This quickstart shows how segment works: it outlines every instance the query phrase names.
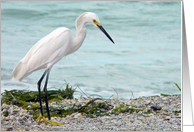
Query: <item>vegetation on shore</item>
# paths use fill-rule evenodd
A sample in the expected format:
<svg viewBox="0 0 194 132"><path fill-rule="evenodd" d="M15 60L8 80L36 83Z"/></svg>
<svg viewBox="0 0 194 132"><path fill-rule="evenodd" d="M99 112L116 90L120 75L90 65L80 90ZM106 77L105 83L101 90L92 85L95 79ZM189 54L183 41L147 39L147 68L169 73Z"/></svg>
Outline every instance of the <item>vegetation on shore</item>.
<svg viewBox="0 0 194 132"><path fill-rule="evenodd" d="M49 103L53 103L55 104L50 106L50 111L51 117L65 117L74 113L78 112L86 115L89 117L94 118L98 116L108 115L113 114L117 115L121 113L129 112L130 113L142 111L146 114L148 114L152 112L153 111L158 111L162 109L154 106L148 109L149 108L144 107L140 107L133 105L124 104L120 104L116 107L112 105L111 105L110 101L107 101L110 99L105 100L101 98L96 98L86 97L90 99L89 100L89 101L85 103L79 103L75 101L78 99L74 99L74 103L70 104L60 103L62 100L67 99L73 99L73 95L76 89L69 86L69 84L66 84L65 88L61 88L56 90L48 90L47 92ZM37 91L19 90L11 90L9 91L5 90L5 92L1 94L2 96L1 100L1 104L5 103L11 105L16 105L30 111L30 114L32 114L34 119L37 119L40 114L39 101L39 96ZM43 106L43 112L44 112L46 117L47 117L46 112L46 108L44 104ZM9 115L8 111L4 111L4 116L8 116ZM42 93L42 100L45 101L43 91ZM166 94L165 94L161 94L161 96L171 96ZM181 90L179 86L175 83L176 86ZM182 111L178 111L179 114Z"/></svg>

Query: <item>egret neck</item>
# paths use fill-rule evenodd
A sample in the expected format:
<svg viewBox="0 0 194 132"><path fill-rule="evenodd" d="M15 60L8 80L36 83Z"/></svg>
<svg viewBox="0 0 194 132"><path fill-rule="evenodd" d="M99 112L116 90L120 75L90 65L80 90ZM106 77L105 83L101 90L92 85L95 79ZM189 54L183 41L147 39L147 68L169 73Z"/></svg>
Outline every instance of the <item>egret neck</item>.
<svg viewBox="0 0 194 132"><path fill-rule="evenodd" d="M87 32L86 27L85 29L85 25L87 22L82 19L84 17L79 17L76 21L76 35L73 39L73 40L72 44L74 49L73 48L74 52L79 49L83 42L86 36Z"/></svg>

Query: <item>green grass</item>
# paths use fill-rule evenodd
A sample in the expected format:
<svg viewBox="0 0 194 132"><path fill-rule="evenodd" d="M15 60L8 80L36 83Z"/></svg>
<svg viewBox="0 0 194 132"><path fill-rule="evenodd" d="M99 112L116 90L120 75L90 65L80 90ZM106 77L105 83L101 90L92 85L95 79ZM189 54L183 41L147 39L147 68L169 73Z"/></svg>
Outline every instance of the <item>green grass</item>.
<svg viewBox="0 0 194 132"><path fill-rule="evenodd" d="M60 102L64 99L73 99L75 103L77 99L74 99L75 88L73 88L68 84L65 85L62 85L62 87L58 89L54 90L49 90L48 88L47 94L49 103L56 102L57 106L52 106L52 104L49 108L51 117L65 117L74 113L78 112L87 116L88 117L94 118L98 116L111 115L111 114L118 115L121 113L128 113L130 114L134 112L137 113L141 111L145 114L149 114L153 111L150 108L146 109L146 107L138 107L134 105L123 104L114 108L110 103L108 103L110 99L112 96L108 99L104 99L99 95L91 95L94 96L98 96L98 98L92 98L84 93L84 94L88 97L84 98L90 101L84 103L80 103L64 104ZM39 96L38 91L20 90L11 90L9 91L5 90L5 92L1 94L2 96L1 101L1 105L4 103L9 104L16 105L23 108L29 110L29 113L34 116L32 117L36 120L38 116L39 118L40 113ZM44 116L47 117L46 111L45 100L43 92L41 92L42 99L43 103L43 108ZM6 110L3 114L4 116L8 116L10 114ZM169 96L171 95L165 94L160 94L163 96ZM179 113L179 111L175 111L175 114ZM115 89L114 89L117 94L117 98L119 98L117 93ZM178 85L174 84L179 88ZM80 90L83 92L81 89Z"/></svg>
<svg viewBox="0 0 194 132"><path fill-rule="evenodd" d="M178 84L174 82L174 83L179 90L180 92L181 90L181 89ZM161 94L161 96L172 96L169 94Z"/></svg>
<svg viewBox="0 0 194 132"><path fill-rule="evenodd" d="M4 90L6 91L2 93L1 104L5 103L8 104L12 104L20 106L27 104L23 102L38 102L39 100L39 96L38 91L20 90L9 90L11 91ZM74 89L67 84L65 89L63 88L62 88L55 90L48 90L47 93L48 98L49 102L62 100L63 99L73 99L73 95L75 91L75 89ZM45 101L44 95L42 91L41 90L41 95L42 101Z"/></svg>
<svg viewBox="0 0 194 132"><path fill-rule="evenodd" d="M11 91L4 90L6 91L2 93L1 104L5 103L9 105L16 105L23 108L24 109L30 110L30 113L33 114L33 118L36 119L40 114L40 106L38 102L39 102L39 96L38 91L20 90L9 90ZM48 90L47 93L48 102L58 102L64 99L73 99L73 95L75 91L76 90L68 85L70 84L66 84L66 86L64 89L63 87L59 89L55 90ZM60 113L65 115L69 114L68 110L64 111L62 107L60 108L58 108L50 107L51 116L57 116L59 112ZM41 93L41 97L43 102L45 101L44 95L42 91ZM46 109L45 105L43 105L43 109L44 113L46 113ZM9 113L7 113L5 111L4 116L5 116Z"/></svg>
<svg viewBox="0 0 194 132"><path fill-rule="evenodd" d="M88 102L84 105L77 109L73 107L74 103L69 106L68 105L59 103L64 99L74 99L73 95L75 91L75 88L70 87L69 84L66 84L65 88L63 87L59 89L53 90L49 90L47 91L48 101L49 103L54 102L58 102L58 103L57 107L50 106L49 108L51 117L64 117L73 113L78 112L87 114L90 117L94 117L106 114L106 112L112 108L112 106L104 101L100 102L94 102L97 100L103 100L100 98L95 98ZM9 105L16 105L25 109L29 110L35 120L40 115L39 96L38 91L20 90L9 90L11 91L4 90L6 91L1 94L2 95L1 104L5 103ZM43 103L43 111L45 116L47 117L46 107L44 104L45 100L43 92L41 92L42 99ZM9 112L5 111L3 116L8 116Z"/></svg>

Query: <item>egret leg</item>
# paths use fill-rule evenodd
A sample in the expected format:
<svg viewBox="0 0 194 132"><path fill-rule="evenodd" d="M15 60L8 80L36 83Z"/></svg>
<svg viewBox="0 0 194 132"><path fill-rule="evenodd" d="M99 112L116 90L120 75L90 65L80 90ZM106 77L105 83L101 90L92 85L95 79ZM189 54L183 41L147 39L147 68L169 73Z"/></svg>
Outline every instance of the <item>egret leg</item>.
<svg viewBox="0 0 194 132"><path fill-rule="evenodd" d="M45 96L45 100L47 113L48 118L50 121L50 115L48 103L47 94L47 86L49 75L49 70L47 73L45 84L43 91Z"/></svg>
<svg viewBox="0 0 194 132"><path fill-rule="evenodd" d="M51 119L50 116L49 107L48 106L47 91L47 85L50 71L48 68L44 73L41 78L38 82L39 95L40 101L41 99L40 86L43 79L46 74L47 74L47 75L43 91L45 96L46 107L48 118L49 120L46 119L43 115L42 106L42 103L40 103L41 111L42 116L41 114L36 120L38 121L38 124L40 124L40 122L42 119L44 124L45 122L47 124L48 123L55 126L59 125L63 125L66 123L58 123L50 120Z"/></svg>
<svg viewBox="0 0 194 132"><path fill-rule="evenodd" d="M48 68L43 74L37 84L39 95L39 99L40 107L41 115L43 116L42 102L41 97L41 88L40 90L41 83L43 79L48 71Z"/></svg>

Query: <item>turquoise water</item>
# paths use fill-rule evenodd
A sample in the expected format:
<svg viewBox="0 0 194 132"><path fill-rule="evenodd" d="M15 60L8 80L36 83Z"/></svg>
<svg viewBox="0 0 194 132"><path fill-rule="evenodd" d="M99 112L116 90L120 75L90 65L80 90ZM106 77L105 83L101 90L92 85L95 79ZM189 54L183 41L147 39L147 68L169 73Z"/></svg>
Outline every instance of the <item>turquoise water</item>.
<svg viewBox="0 0 194 132"><path fill-rule="evenodd" d="M36 71L23 80L22 82L12 81L11 76L12 71L18 63L35 43L58 27L67 27L72 30L74 36L76 32L75 25L75 21L78 16L85 12L93 12L97 14L102 25L114 40L116 44L112 44L101 31L89 24L86 25L87 31L87 36L81 48L76 52L66 57L53 66L50 74L48 88L60 88L66 82L70 83L73 87L77 87L76 97L86 96L78 91L80 87L87 95L96 94L108 99L109 96L118 97L112 87L117 91L120 98L131 98L131 91L135 97L144 96L158 95L162 93L169 94L180 94L180 92L174 84L174 82L181 86L181 2L162 2L150 1L146 2L106 1L74 1L68 2L60 1L38 2L26 1L17 2L5 1L1 3L1 91L15 89L24 89L37 90L36 84L45 70Z"/></svg>

